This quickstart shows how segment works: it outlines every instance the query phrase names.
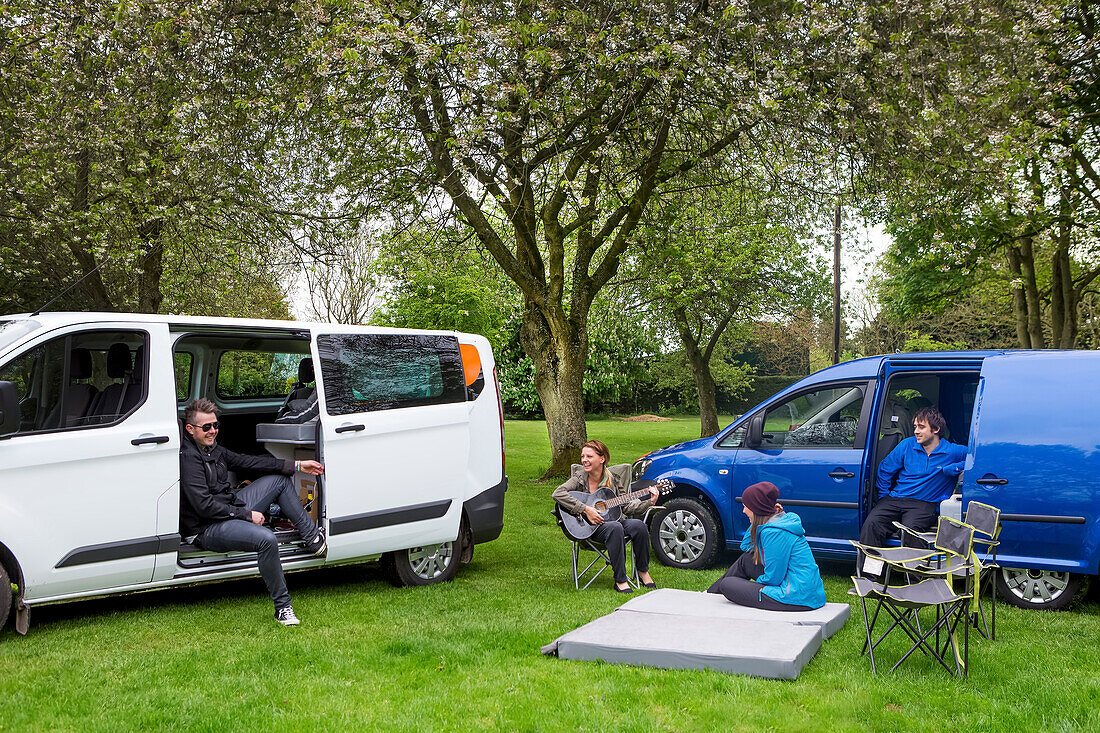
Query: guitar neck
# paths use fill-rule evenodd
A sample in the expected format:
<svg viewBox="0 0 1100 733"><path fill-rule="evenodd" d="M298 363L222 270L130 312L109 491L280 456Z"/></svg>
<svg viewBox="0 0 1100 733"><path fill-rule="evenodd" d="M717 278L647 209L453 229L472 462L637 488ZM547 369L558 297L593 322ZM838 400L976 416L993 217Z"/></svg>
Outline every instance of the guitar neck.
<svg viewBox="0 0 1100 733"><path fill-rule="evenodd" d="M640 498L651 493L648 488L615 497L614 499L606 500L604 503L606 507L611 508L627 503L635 499Z"/></svg>

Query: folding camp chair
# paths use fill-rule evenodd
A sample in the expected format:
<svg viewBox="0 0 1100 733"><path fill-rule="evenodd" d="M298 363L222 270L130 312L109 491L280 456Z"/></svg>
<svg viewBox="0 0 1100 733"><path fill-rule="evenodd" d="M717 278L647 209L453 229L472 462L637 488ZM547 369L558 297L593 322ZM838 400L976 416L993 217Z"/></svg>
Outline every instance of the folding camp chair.
<svg viewBox="0 0 1100 733"><path fill-rule="evenodd" d="M588 588L611 564L605 545L590 538L581 540L576 540L568 534L560 516L560 507L555 505L552 512L558 525L569 541L571 546L571 565L574 584L576 589ZM640 583L634 561L631 546L631 539L628 535L625 539L625 551L628 577L627 582L634 588L638 588ZM584 550L592 552L597 555L582 568L583 558L581 554ZM580 583L582 580L587 580L582 587ZM645 514L647 522L649 512ZM586 578L591 571L591 576Z"/></svg>
<svg viewBox="0 0 1100 733"><path fill-rule="evenodd" d="M894 629L901 629L913 643L889 671L894 670L918 649L938 662L952 674L965 676L968 671L969 615L972 611L973 593L955 591L952 581L954 574L951 565L963 561L975 562L973 547L973 527L946 517L940 517L933 546L927 549L906 547L874 548L851 542L870 557L882 562L885 570L881 583L862 576L853 576L854 587L850 592L860 597L866 635L863 652L870 654L873 672L877 673L875 651ZM894 621L876 639L875 627L883 609ZM918 616L921 609L934 609L936 617L930 626L923 629ZM960 622L963 628L963 645L960 653L957 632ZM877 602L873 614L868 617L867 600ZM954 665L948 665L946 657L950 649ZM899 578L904 581L895 585L891 581Z"/></svg>
<svg viewBox="0 0 1100 733"><path fill-rule="evenodd" d="M950 563L953 578L965 580L977 599L977 611L972 619L975 627L986 639L995 640L996 600L996 590L995 573L998 568L996 554L1001 528L999 508L976 501L969 501L963 522L974 528L974 544L976 554L979 547L984 549L977 557L976 563L971 559L956 559ZM922 541L929 546L933 545L936 532L916 532L895 521L895 526L905 534ZM987 620L982 594L987 588L989 597L989 616Z"/></svg>

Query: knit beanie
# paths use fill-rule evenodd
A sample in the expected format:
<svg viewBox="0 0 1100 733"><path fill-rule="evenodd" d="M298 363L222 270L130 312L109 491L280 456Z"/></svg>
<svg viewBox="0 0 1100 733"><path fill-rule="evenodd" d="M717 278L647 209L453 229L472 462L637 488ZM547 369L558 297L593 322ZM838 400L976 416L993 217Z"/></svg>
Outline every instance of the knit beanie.
<svg viewBox="0 0 1100 733"><path fill-rule="evenodd" d="M773 484L769 482L760 482L747 487L744 491L742 497L743 504L756 516L761 517L770 516L776 513L776 505L779 495L779 489Z"/></svg>

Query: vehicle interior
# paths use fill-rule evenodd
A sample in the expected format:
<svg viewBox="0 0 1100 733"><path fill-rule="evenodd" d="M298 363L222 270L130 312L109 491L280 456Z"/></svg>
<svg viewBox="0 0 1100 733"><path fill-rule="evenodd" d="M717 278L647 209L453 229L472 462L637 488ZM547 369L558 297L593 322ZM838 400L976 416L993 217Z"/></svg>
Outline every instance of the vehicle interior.
<svg viewBox="0 0 1100 733"><path fill-rule="evenodd" d="M943 437L956 444L967 445L980 373L976 370L943 372L899 372L892 375L887 384L885 403L880 413L878 434L872 467L875 472L881 460L903 440L913 435L913 418L922 407L932 406L939 409L947 425Z"/></svg>
<svg viewBox="0 0 1100 733"><path fill-rule="evenodd" d="M276 420L292 400L306 402L315 397L314 375L308 334L297 332L233 333L192 331L178 337L174 347L174 363L177 403L182 439L191 439L182 422L184 409L191 400L202 397L213 400L220 409L218 443L235 452L255 455L266 453L293 460L317 459L317 418L298 423L277 424ZM185 541L181 544L178 563L182 568L220 570L239 563L254 562L254 553L209 553ZM271 511L268 522L279 539L283 558L310 557L300 546L298 532L276 512ZM314 521L320 522L322 484L320 478L299 473L294 476L300 500ZM233 485L259 477L245 472L231 473Z"/></svg>
<svg viewBox="0 0 1100 733"><path fill-rule="evenodd" d="M20 432L25 433L107 425L118 422L144 401L147 365L144 334L139 332L104 330L83 332L52 339L9 362L0 372L0 380L13 382L16 386L20 407Z"/></svg>

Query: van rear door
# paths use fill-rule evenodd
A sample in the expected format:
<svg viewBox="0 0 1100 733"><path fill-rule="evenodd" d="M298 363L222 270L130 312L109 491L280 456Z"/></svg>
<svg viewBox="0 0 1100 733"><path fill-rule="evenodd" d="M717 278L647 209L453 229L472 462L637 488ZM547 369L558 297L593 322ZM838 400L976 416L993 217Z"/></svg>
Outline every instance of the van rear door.
<svg viewBox="0 0 1100 733"><path fill-rule="evenodd" d="M466 401L466 386L458 341L453 333L381 332L363 327L318 326L313 346L321 411L321 459L325 466L324 493L330 540L329 561L456 540L458 536L469 451L469 411Z"/></svg>
<svg viewBox="0 0 1100 733"><path fill-rule="evenodd" d="M1097 569L1098 538L1096 505L1100 472L1100 392L1095 381L1100 369L1100 352L1019 352L989 357L983 362L970 435L969 452L963 482L963 501L977 500L998 507L1002 512L1002 534L997 560L1002 566L1095 573Z"/></svg>

